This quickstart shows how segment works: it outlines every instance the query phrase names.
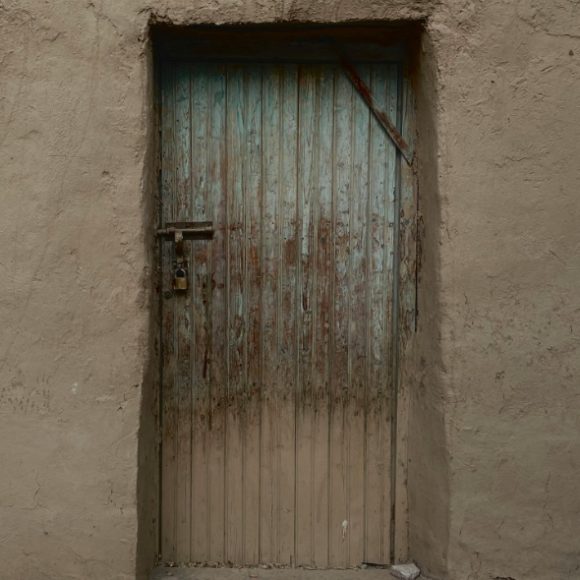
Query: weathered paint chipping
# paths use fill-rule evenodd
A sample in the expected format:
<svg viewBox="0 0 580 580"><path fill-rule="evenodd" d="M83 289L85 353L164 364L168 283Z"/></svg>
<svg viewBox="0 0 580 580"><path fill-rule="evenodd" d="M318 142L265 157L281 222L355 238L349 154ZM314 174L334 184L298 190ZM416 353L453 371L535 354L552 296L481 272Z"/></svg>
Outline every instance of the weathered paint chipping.
<svg viewBox="0 0 580 580"><path fill-rule="evenodd" d="M397 382L393 375L397 319L391 312L398 286L394 266L397 251L397 151L338 65L193 65L168 62L162 65L164 121L162 133L164 181L162 214L181 220L214 220L215 240L191 240L189 265L191 293L171 295L164 285L163 310L172 321L184 318L185 323L165 327L162 340L173 344L164 356L163 433L162 557L166 561L213 561L240 564L270 563L331 567L390 561L393 538L391 437L395 436L393 404ZM382 106L402 124L398 65L381 63L360 69ZM164 253L164 278L168 283L176 261ZM211 348L214 339L226 342L216 351ZM211 501L221 504L215 512L207 509ZM406 292L414 293L415 283L405 285ZM221 203L226 214L215 215Z"/></svg>
<svg viewBox="0 0 580 580"><path fill-rule="evenodd" d="M358 92L370 109L373 114L387 133L406 160L409 165L412 165L413 155L408 144L405 140L396 126L386 113L378 107L373 96L372 92L361 77L356 68L344 55L341 59L342 67Z"/></svg>

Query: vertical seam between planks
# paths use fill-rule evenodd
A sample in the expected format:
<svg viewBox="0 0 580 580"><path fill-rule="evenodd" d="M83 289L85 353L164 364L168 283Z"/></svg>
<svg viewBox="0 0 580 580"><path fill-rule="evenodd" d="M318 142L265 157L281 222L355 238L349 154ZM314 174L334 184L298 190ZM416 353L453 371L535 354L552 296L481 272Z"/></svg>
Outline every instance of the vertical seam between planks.
<svg viewBox="0 0 580 580"><path fill-rule="evenodd" d="M172 402L174 406L172 414L175 425L173 442L174 464L174 469L175 477L173 493L175 498L177 498L178 464L176 464L177 458L178 435L179 431L178 426L178 415L176 401L175 402L176 394L175 389L176 374L175 370L179 356L179 346L176 334L177 330L176 317L176 305L175 294L173 294L172 306L173 324L172 330L174 347L174 358L172 362L173 367L172 380ZM175 153L176 147L176 86L175 68L172 80L172 98L173 102L172 113L173 118L172 123L173 132L172 139L172 158L174 174L174 187L176 179ZM173 519L173 525L174 529L172 550L174 559L176 557L177 543L177 500L175 499L173 507L174 512ZM171 195L171 210L173 221L176 221L176 209L177 201L175 198L175 186ZM173 257L175 257L175 247L174 249Z"/></svg>
<svg viewBox="0 0 580 580"><path fill-rule="evenodd" d="M263 289L264 281L263 277L264 243L264 186L265 182L264 175L264 162L263 158L264 148L264 69L262 65L261 69L260 96L260 171L259 204L260 251L258 276L259 290L259 300L260 334L259 340L260 348L260 365L259 378L260 384L259 388L258 421L259 428L258 443L258 553L258 563L262 562L262 519L261 515L262 495L262 413L264 378L264 318Z"/></svg>
<svg viewBox="0 0 580 580"><path fill-rule="evenodd" d="M278 184L276 211L276 221L278 248L277 264L278 264L277 274L278 282L276 290L276 311L278 316L276 330L276 358L277 356L276 377L275 410L278 408L278 402L280 378L279 374L280 344L282 329L282 325L280 322L280 315L282 308L281 288L282 286L282 240L281 217L282 196L281 189L281 177L283 173L282 134L284 119L283 113L284 109L284 94L282 89L284 80L284 72L281 71L278 81L278 94L279 106L278 115L279 119L278 140ZM276 537L278 541L277 549L277 553L280 554L280 546L279 542L280 532L280 470L281 466L279 446L280 440L280 434L278 426L275 431L276 467L276 496Z"/></svg>
<svg viewBox="0 0 580 580"><path fill-rule="evenodd" d="M282 311L282 228L281 222L282 210L282 178L284 165L282 151L282 130L284 126L284 91L282 90L285 78L285 74L281 73L278 82L278 95L279 99L278 120L278 202L276 205L276 227L278 234L278 284L276 288L276 311L279 318ZM276 432L276 528L277 532L276 537L278 541L277 549L279 554L280 546L280 473L281 465L279 445L280 445L280 431L277 427ZM280 345L282 330L282 326L278 317L278 323L276 327L276 353L278 368L280 363ZM276 390L279 391L280 379L277 372L276 386ZM278 400L279 392L276 392L275 409L278 409Z"/></svg>
<svg viewBox="0 0 580 580"><path fill-rule="evenodd" d="M203 386L206 390L206 406L207 419L206 436L212 439L212 382L211 378L212 354L211 350L213 331L213 319L212 314L213 292L212 284L213 274L213 245L207 240L206 252L207 260L205 276L206 305L204 306L207 318L204 347L206 360L209 360L209 369L204 373L207 384ZM205 219L215 220L213 209L214 201L210 191L211 163L210 152L213 147L212 138L213 108L212 85L217 76L218 69L215 67L205 69L207 74L206 89L207 93L206 98L207 108L205 150L206 160L205 164L208 175L205 180L204 213ZM210 560L212 551L211 540L211 521L212 517L211 502L212 494L210 472L211 456L209 452L211 448L208 440L207 449L205 479L207 491L206 542L206 557ZM216 179L214 175L212 182Z"/></svg>
<svg viewBox="0 0 580 580"><path fill-rule="evenodd" d="M246 485L247 409L247 404L249 403L247 354L248 350L248 281L247 252L248 248L247 211L246 163L241 164L241 192L242 214L242 234L241 253L243 278L242 283L242 315L243 319L242 330L242 336L243 378L241 386L241 393L242 406L240 418L242 437L242 504L241 508L242 514L242 559L246 561L247 555L246 512ZM243 138L247 139L248 121L248 69L244 66L242 76L242 156L247 148Z"/></svg>
<svg viewBox="0 0 580 580"><path fill-rule="evenodd" d="M298 409L300 388L299 384L300 374L300 331L301 327L299 313L299 293L301 281L301 262L302 248L301 237L299 237L301 221L299 162L300 156L300 87L302 75L302 67L298 64L297 71L297 104L295 172L296 194L295 233L295 245L296 249L295 256L296 275L294 289L294 302L295 318L294 325L295 335L294 339L295 347L294 357L295 369L294 402L294 460L295 468L294 497L294 566L296 566L296 558L298 542L297 534L298 524L298 503L297 499L298 487L297 483L298 475L298 432L297 428L298 422Z"/></svg>
<svg viewBox="0 0 580 580"><path fill-rule="evenodd" d="M312 275L312 294L310 301L312 313L311 328L310 363L310 394L313 410L313 415L311 427L312 432L310 448L310 508L311 518L310 522L311 552L311 560L314 565L316 555L314 550L315 536L316 508L314 504L315 490L315 451L314 432L318 422L317 417L318 405L317 398L314 392L315 384L315 354L317 319L318 308L317 303L318 271L318 231L320 188L320 156L321 112L321 79L325 68L320 68L316 77L315 92L315 108L316 128L313 140L314 166L316 181L310 195L312 211L313 234L311 243L313 254L311 265Z"/></svg>
<svg viewBox="0 0 580 580"><path fill-rule="evenodd" d="M392 413L392 335L391 331L392 315L392 282L389 286L389 276L392 276L392 270L394 259L391 247L389 243L391 235L390 228L394 226L395 217L393 216L394 198L394 192L391 206L391 195L390 172L388 172L385 177L383 194L384 198L385 216L387 220L386 241L383 256L385 263L385 270L383 282L387 296L387 302L384 319L384 352L386 356L388 373L384 386L385 400L389 400L387 424L389 431L389 455L384 459L392 462L392 427L391 423ZM384 537L385 525L380 525L380 555L385 554L385 559L390 560L390 537L392 530L390 496L392 492L390 479L391 475L391 466L389 462L389 472L385 478L384 485L387 486L387 479L389 479L388 494L380 494L380 512L382 518L386 517L386 502L389 501L388 526L389 534L388 539ZM382 83L384 89L387 106L392 105L391 89L392 81L392 66L385 65L382 70ZM389 155L390 143L385 146L385 155Z"/></svg>
<svg viewBox="0 0 580 580"><path fill-rule="evenodd" d="M230 327L230 307L229 303L230 295L230 242L229 205L230 189L229 184L230 180L229 163L229 125L228 120L230 112L229 109L229 68L226 64L225 71L225 160L224 158L226 179L225 188L225 225L224 236L225 240L226 280L225 306L226 314L226 389L223 407L224 417L224 518L223 524L224 544L224 560L227 561L228 557L228 535L227 531L228 513L228 496L229 490L227 473L228 455L228 422L230 387L230 369L231 365L230 356L230 344L231 340Z"/></svg>
<svg viewBox="0 0 580 580"><path fill-rule="evenodd" d="M189 520L189 539L188 544L189 562L192 558L192 546L194 537L193 530L193 502L193 472L194 466L193 453L194 397L194 381L196 338L196 319L193 312L194 304L193 295L190 304L185 303L187 309L191 308L191 323L188 329L189 349L189 366L190 414L190 448L187 460L190 464L189 477L189 512L186 516ZM192 76L192 65L187 66L188 78L189 147L188 155L189 159L189 172L187 196L190 198L188 218L192 219L195 212L195 206L193 176L193 107L192 103L194 86ZM191 267L191 278L192 296L195 289L196 263L193 242L189 243Z"/></svg>
<svg viewBox="0 0 580 580"><path fill-rule="evenodd" d="M213 339L212 316L213 294L213 246L207 241L207 254L208 260L206 276L207 308L208 323L205 338L206 357L209 358L209 369L206 375L207 379L207 410L209 438L213 438L212 427L212 370L213 354L212 349ZM217 76L218 68L208 69L207 97L206 146L206 166L211 177L210 164L211 166L210 151L213 146L211 137L213 116L212 82ZM211 531L212 527L211 523L212 517L211 509L212 501L212 494L210 472L211 456L209 452L210 446L208 441L208 456L206 465L205 482L207 490L207 505L206 536L207 548L206 552L208 559L212 559ZM214 209L214 201L210 193L210 180L206 178L206 193L205 197L206 209L205 219L210 219L215 223ZM214 175L212 182L216 179Z"/></svg>
<svg viewBox="0 0 580 580"><path fill-rule="evenodd" d="M398 375L399 333L399 298L400 242L399 237L400 233L401 181L401 152L397 149L396 154L395 177L394 228L393 251L393 309L391 334L393 343L392 350L392 392L391 445L392 450L391 463L391 504L392 508L391 517L390 552L390 560L394 562L395 550L395 519L397 495L396 491L397 457L397 423L398 401L398 388L399 384ZM396 98L397 116L396 121L398 130L401 131L402 119L402 113L401 74L400 65L396 65Z"/></svg>
<svg viewBox="0 0 580 580"><path fill-rule="evenodd" d="M384 345L387 362L388 373L385 383L385 396L389 401L387 426L389 430L389 455L386 459L392 462L392 407L393 403L392 348L392 333L391 329L393 312L392 293L393 288L392 279L392 271L395 258L391 237L390 228L394 226L396 219L394 207L395 203L395 193L394 184L390 183L391 173L386 174L384 190L384 204L392 223L387 219L387 227L386 238L387 242L391 241L391 246L386 243L383 258L386 264L385 273L385 288L388 293L384 324L385 332ZM391 485L392 466L389 462L389 472L385 478L385 487L389 478L389 494L380 495L380 508L382 517L386 517L387 502L389 502L388 509L388 538L384 538L385 526L381 524L380 531L380 546L381 554L385 553L385 558L390 560L390 540L393 530L391 514L392 508L390 501L392 492ZM382 72L387 102L392 106L392 87L393 67L385 65ZM385 149L385 155L392 145L386 142ZM396 151L392 172L396 163ZM396 109L396 98L394 104Z"/></svg>
<svg viewBox="0 0 580 580"><path fill-rule="evenodd" d="M331 146L332 154L332 166L331 217L332 239L333 272L330 278L332 305L330 331L330 357L333 357L335 353L335 321L336 299L335 294L336 288L335 275L336 253L336 217L335 213L336 207L336 106L336 80L337 72L334 68L333 73L332 100L332 142ZM335 383L333 367L328 359L327 364L329 372L328 398L329 402L328 425L328 431L327 435L328 439L327 452L328 457L327 498L327 565L331 565L331 511L332 499L331 470L332 444L331 431L332 419L335 405L333 399L335 395L334 390Z"/></svg>
<svg viewBox="0 0 580 580"><path fill-rule="evenodd" d="M357 393L353 389L352 366L353 362L352 329L352 305L355 293L352 287L353 275L353 233L352 229L353 223L353 204L355 195L360 195L360 191L354 191L354 185L356 177L356 169L355 154L357 150L356 134L357 116L355 94L353 86L349 82L350 94L350 178L348 184L348 264L347 277L348 302L347 315L347 370L348 374L347 387L346 408L343 406L344 433L346 433L346 487L347 541L346 567L350 565L351 559L351 541L352 537L351 516L352 467L351 462L351 435L352 419L349 408L356 400Z"/></svg>
<svg viewBox="0 0 580 580"><path fill-rule="evenodd" d="M157 429L158 441L157 445L158 453L158 498L157 515L158 519L157 534L157 548L158 554L162 554L162 539L163 535L162 522L163 514L162 510L163 464L163 430L164 426L163 419L163 363L165 351L163 345L163 300L159 299L158 306L159 333L158 338L159 342L158 395L157 407L158 411ZM163 208L164 198L162 185L164 165L163 160L163 93L165 88L164 75L165 66L156 58L153 69L157 76L156 81L156 104L158 108L156 116L159 143L158 156L158 167L159 171L157 180L158 210L158 225L163 228ZM157 278L163 294L163 241L159 238L157 242L158 253Z"/></svg>
<svg viewBox="0 0 580 580"><path fill-rule="evenodd" d="M368 415L371 411L368 399L368 395L371 376L372 352L371 329L371 289L373 277L373 268L371 250L372 222L371 212L372 180L372 169L371 165L372 153L372 125L371 112L369 108L368 114L367 157L367 190L365 254L367 275L365 291L366 344L366 362L363 404L364 414L363 439L363 522L362 528L363 532L363 560L368 561L367 543L368 539L368 519L367 514L368 486L368 452L367 447L368 425ZM369 64L368 71L369 86L373 92L373 66Z"/></svg>

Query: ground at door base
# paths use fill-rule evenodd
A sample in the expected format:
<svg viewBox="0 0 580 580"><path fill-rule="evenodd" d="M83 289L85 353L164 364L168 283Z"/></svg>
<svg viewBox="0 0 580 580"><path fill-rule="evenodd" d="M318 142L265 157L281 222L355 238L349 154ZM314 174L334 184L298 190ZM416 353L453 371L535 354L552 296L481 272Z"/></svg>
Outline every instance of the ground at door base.
<svg viewBox="0 0 580 580"><path fill-rule="evenodd" d="M253 568L207 567L192 567L164 566L156 568L151 575L151 580L391 580L395 578L402 580L421 580L426 578L420 575L419 569L413 564L405 564L387 568L372 567L347 569L317 570L302 568L269 568L257 567Z"/></svg>

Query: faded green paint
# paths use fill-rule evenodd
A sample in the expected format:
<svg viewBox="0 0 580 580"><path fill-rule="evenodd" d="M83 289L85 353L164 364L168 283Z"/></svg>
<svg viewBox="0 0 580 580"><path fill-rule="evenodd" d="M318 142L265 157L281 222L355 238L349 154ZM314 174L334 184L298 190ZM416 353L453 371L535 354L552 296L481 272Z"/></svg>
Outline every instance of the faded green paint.
<svg viewBox="0 0 580 580"><path fill-rule="evenodd" d="M163 299L163 407L162 558L167 561L210 561L252 564L272 562L323 567L353 566L365 561L388 563L392 555L393 464L398 316L392 308L414 303L414 297L397 298L398 211L409 204L399 198L402 157L338 64L203 64L172 62L162 68L162 227L172 220L214 221L214 239L186 242L190 291ZM402 126L403 112L400 66L392 63L358 64L356 69L373 93L374 102ZM170 291L173 265L172 242L164 241L162 255L163 293Z"/></svg>

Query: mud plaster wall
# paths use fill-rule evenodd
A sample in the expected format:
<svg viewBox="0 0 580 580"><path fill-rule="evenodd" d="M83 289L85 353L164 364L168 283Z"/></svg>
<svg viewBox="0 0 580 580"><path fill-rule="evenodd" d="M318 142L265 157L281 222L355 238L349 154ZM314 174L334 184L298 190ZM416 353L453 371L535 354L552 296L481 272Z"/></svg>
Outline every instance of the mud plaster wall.
<svg viewBox="0 0 580 580"><path fill-rule="evenodd" d="M580 393L579 312L577 293L579 277L580 212L577 126L580 120L579 95L580 6L577 2L472 2L455 5L451 21L434 17L431 28L437 73L438 203L429 197L429 186L425 183L425 275L420 294L424 329L421 354L431 371L416 393L417 408L443 409L445 449L438 448L434 458L448 457L448 474L433 489L448 489L449 512L447 566L450 579L506 578L525 579L573 578L580 575L578 461L580 449L578 403ZM428 227L435 209L440 213L437 233ZM416 482L421 478L421 471L412 471ZM411 428L421 430L421 420Z"/></svg>
<svg viewBox="0 0 580 580"><path fill-rule="evenodd" d="M435 574L452 580L504 578L543 580L576 577L580 564L580 496L575 492L580 474L578 318L579 250L578 142L580 77L580 5L572 1L385 0L381 2L173 0L82 1L0 0L0 321L0 558L3 579L133 578L150 564L154 549L153 527L155 467L148 450L154 441L151 412L151 255L149 243L151 208L151 59L146 30L152 16L179 24L245 22L427 19L418 113L422 140L419 181L424 224L418 331L406 369L411 392L409 491L411 556ZM138 496L141 504L141 544L137 544ZM139 450L139 418L144 426ZM139 457L143 467L137 484Z"/></svg>

